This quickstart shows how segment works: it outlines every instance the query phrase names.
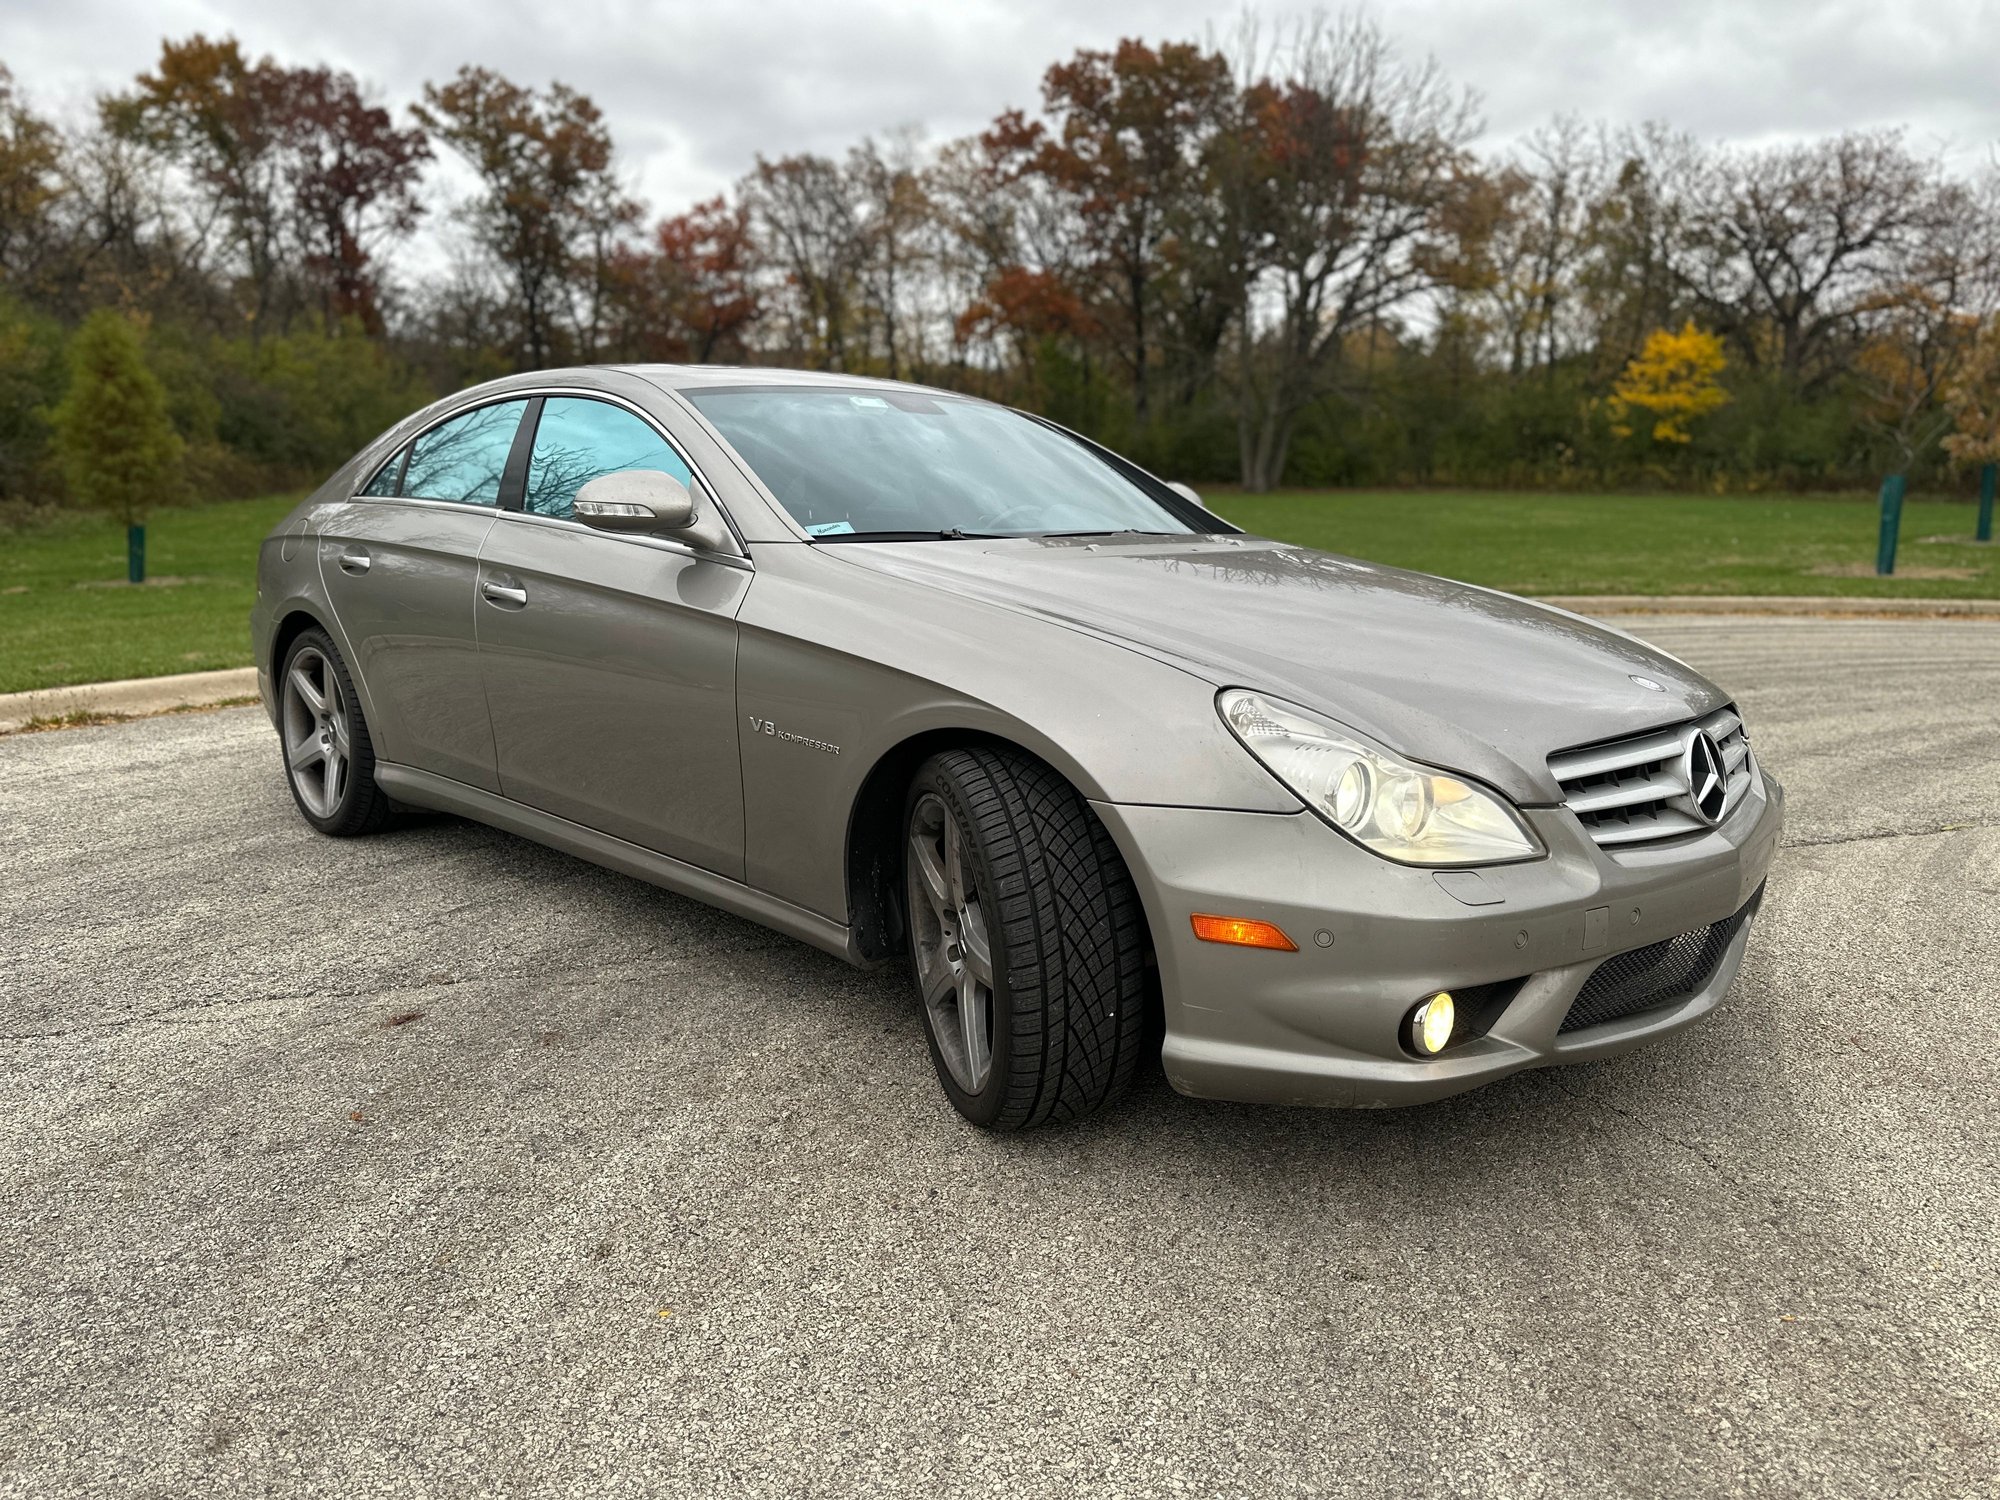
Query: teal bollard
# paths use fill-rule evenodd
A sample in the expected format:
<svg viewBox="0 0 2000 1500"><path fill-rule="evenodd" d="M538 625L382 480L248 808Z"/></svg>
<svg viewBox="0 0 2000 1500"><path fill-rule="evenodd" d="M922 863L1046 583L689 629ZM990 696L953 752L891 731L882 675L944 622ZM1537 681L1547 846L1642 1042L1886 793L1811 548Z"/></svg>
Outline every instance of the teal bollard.
<svg viewBox="0 0 2000 1500"><path fill-rule="evenodd" d="M1996 493L1996 488L2000 488L2000 464L1988 463L1981 467L1979 506L1975 537L1975 541L1990 542L1993 538L1993 522Z"/></svg>
<svg viewBox="0 0 2000 1500"><path fill-rule="evenodd" d="M128 559L128 581L133 584L142 584L145 578L145 527L141 525L132 525L127 527Z"/></svg>
<svg viewBox="0 0 2000 1500"><path fill-rule="evenodd" d="M1880 494L1880 525L1876 573L1881 576L1893 575L1899 538L1900 524L1906 482L1904 474L1896 473L1885 477Z"/></svg>

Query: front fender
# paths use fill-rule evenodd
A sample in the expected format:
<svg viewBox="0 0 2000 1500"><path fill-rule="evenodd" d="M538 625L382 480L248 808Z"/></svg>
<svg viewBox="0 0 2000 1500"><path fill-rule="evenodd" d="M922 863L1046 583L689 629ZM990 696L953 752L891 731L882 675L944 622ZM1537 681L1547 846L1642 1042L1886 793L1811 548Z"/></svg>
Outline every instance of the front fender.
<svg viewBox="0 0 2000 1500"><path fill-rule="evenodd" d="M910 739L947 732L1012 741L1052 765L1087 797L1102 801L1288 812L1300 804L1237 744L1215 712L1213 685L1183 670L1086 632L841 563L807 544L757 547L757 575L739 617L738 702L745 801L746 877L752 885L835 919L847 919L845 851L851 812L871 770Z"/></svg>

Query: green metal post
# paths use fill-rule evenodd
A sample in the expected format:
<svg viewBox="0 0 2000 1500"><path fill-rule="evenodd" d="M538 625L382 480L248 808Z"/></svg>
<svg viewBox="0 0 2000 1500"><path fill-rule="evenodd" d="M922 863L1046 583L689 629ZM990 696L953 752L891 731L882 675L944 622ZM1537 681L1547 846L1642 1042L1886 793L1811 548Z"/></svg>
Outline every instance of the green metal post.
<svg viewBox="0 0 2000 1500"><path fill-rule="evenodd" d="M132 525L127 527L128 559L128 581L133 584L142 584L145 578L145 527L141 525Z"/></svg>
<svg viewBox="0 0 2000 1500"><path fill-rule="evenodd" d="M1880 525L1876 571L1879 576L1893 575L1899 538L1900 524L1906 481L1904 474L1896 473L1886 477L1880 490Z"/></svg>
<svg viewBox="0 0 2000 1500"><path fill-rule="evenodd" d="M1989 463L1982 466L1980 473L1980 497L1975 539L1982 542L1990 542L1993 538L1993 521L1995 505L1996 489L2000 487L2000 464Z"/></svg>

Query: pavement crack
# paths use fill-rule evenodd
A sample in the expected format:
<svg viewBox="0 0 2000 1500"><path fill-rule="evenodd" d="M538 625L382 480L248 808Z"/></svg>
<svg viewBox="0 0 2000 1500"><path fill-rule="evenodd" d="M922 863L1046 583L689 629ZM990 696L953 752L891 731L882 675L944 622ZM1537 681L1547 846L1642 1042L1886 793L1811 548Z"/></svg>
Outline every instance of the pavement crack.
<svg viewBox="0 0 2000 1500"><path fill-rule="evenodd" d="M226 1017L196 1018L185 1012L273 1003L291 1003L362 998L378 994L375 990L357 989L339 991L273 992L260 994L207 996L135 1015L55 1028L44 1031L0 1034L0 1044L25 1044L103 1035L143 1026L224 1025Z"/></svg>
<svg viewBox="0 0 2000 1500"><path fill-rule="evenodd" d="M1989 830L2000 827L2000 823L1985 821L1974 821L1937 828L1920 830L1901 830L1781 840L1780 847L1785 849L1821 847L1902 839L1929 838L1967 831Z"/></svg>
<svg viewBox="0 0 2000 1500"><path fill-rule="evenodd" d="M1697 1144L1662 1131L1645 1118L1604 1099L1588 1097L1573 1089L1558 1076L1551 1080L1559 1090L1576 1102L1608 1111L1655 1139L1680 1149L1697 1158L1717 1176L1725 1181L1733 1180L1717 1158Z"/></svg>

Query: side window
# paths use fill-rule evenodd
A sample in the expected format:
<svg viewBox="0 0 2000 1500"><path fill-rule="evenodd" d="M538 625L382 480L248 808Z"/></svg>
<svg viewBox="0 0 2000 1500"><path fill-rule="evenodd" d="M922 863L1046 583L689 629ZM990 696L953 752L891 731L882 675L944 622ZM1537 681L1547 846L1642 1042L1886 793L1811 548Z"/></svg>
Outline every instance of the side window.
<svg viewBox="0 0 2000 1500"><path fill-rule="evenodd" d="M528 473L524 506L527 513L567 519L572 516L575 492L586 483L602 475L632 469L649 469L668 473L692 487L692 474L670 445L647 423L629 412L605 402L584 398L551 397L545 401L536 431Z"/></svg>
<svg viewBox="0 0 2000 1500"><path fill-rule="evenodd" d="M497 505L508 455L527 402L524 398L476 408L427 431L414 441L401 488L403 496L490 506Z"/></svg>
<svg viewBox="0 0 2000 1500"><path fill-rule="evenodd" d="M370 482L356 493L363 496L378 497L391 497L396 495L398 482L408 447L396 451L381 467Z"/></svg>

